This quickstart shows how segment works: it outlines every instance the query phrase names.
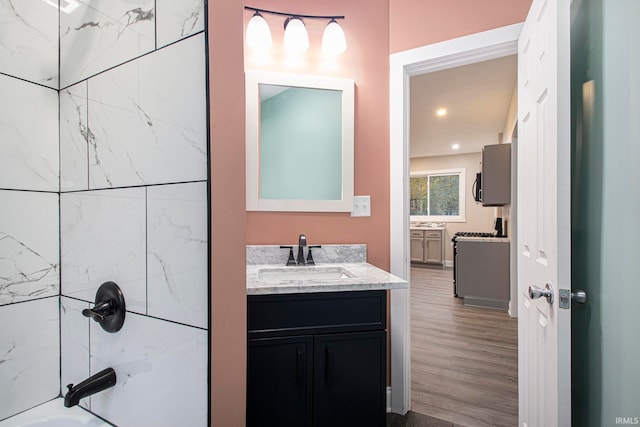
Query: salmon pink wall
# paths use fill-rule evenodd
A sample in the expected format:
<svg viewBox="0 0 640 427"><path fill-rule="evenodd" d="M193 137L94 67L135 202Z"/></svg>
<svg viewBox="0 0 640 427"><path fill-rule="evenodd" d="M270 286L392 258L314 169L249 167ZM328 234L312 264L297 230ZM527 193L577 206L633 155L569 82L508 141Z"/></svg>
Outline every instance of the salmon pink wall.
<svg viewBox="0 0 640 427"><path fill-rule="evenodd" d="M328 21L306 20L311 46L306 53L296 58L286 54L282 49L283 17L265 14L273 35L274 45L269 53L254 52L245 45L245 68L304 74L333 76L353 79L355 83L355 195L371 195L371 217L351 218L349 213L309 213L247 212L247 244L296 244L299 233L305 233L310 244L337 243L366 243L368 247L368 261L384 269L389 269L389 216L389 41L388 0L371 0L364 2L337 0L325 0L318 2L291 0L247 0L246 5L270 10L311 15L344 15L347 19L340 21L347 39L347 51L337 58L324 58L320 48L322 33ZM252 15L250 11L244 11L245 28Z"/></svg>
<svg viewBox="0 0 640 427"><path fill-rule="evenodd" d="M208 2L210 111L211 225L211 294L210 308L211 312L210 335L211 426L245 426L246 367L246 287L245 238L244 95L242 16L242 4L236 0L216 0Z"/></svg>
<svg viewBox="0 0 640 427"><path fill-rule="evenodd" d="M390 54L446 40L492 29L524 21L531 4L531 0L390 0L389 16L390 26Z"/></svg>

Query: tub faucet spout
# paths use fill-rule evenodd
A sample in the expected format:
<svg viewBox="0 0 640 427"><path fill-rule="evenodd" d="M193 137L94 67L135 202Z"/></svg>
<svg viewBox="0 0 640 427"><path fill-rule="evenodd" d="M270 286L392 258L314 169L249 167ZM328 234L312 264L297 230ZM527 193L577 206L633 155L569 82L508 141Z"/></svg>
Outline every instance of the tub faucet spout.
<svg viewBox="0 0 640 427"><path fill-rule="evenodd" d="M114 386L116 383L116 374L113 368L107 368L97 373L76 385L71 384L67 385L68 391L64 399L64 407L71 407L77 405L82 398L89 396Z"/></svg>

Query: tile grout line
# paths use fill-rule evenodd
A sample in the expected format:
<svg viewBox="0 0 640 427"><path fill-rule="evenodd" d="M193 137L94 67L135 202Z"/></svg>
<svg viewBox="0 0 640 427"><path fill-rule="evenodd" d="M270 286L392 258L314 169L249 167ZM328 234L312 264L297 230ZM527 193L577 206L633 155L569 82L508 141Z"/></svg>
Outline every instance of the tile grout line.
<svg viewBox="0 0 640 427"><path fill-rule="evenodd" d="M149 288L148 271L148 187L145 186L145 226L144 230L145 236L145 245L144 249L145 259L145 315L149 316L148 301Z"/></svg>

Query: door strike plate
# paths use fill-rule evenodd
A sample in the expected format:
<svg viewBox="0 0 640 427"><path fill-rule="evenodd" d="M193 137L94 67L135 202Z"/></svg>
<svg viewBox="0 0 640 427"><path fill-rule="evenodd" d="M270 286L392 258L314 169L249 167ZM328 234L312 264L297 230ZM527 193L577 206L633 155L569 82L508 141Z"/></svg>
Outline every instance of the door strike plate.
<svg viewBox="0 0 640 427"><path fill-rule="evenodd" d="M560 289L559 292L559 308L564 309L570 309L571 303L571 291L566 289Z"/></svg>

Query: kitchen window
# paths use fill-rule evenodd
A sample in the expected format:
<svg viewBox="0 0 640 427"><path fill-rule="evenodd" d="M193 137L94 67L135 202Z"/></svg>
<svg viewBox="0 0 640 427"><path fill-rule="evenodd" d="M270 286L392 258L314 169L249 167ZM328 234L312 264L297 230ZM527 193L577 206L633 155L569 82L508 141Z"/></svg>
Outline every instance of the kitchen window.
<svg viewBox="0 0 640 427"><path fill-rule="evenodd" d="M411 172L410 181L410 211L411 221L434 221L465 222L465 197L466 169L457 169Z"/></svg>

